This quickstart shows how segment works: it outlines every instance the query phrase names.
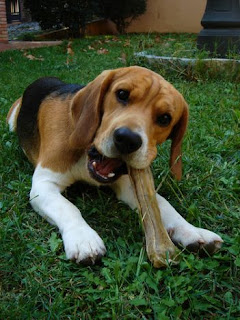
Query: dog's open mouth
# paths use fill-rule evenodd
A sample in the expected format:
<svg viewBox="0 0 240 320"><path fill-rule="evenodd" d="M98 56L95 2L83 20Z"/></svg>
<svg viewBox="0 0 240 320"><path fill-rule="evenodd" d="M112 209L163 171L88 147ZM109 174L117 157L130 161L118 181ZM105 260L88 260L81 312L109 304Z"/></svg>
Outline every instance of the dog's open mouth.
<svg viewBox="0 0 240 320"><path fill-rule="evenodd" d="M127 167L125 162L120 159L114 158L110 158L106 157L99 153L97 149L93 146L89 149L88 154L88 169L92 177L97 181L101 183L111 183L118 179L121 175L126 174L127 174Z"/></svg>

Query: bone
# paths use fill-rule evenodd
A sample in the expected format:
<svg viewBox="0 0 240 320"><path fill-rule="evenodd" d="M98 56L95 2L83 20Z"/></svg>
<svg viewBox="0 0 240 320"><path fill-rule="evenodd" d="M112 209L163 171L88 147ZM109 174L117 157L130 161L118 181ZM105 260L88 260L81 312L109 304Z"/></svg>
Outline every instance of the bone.
<svg viewBox="0 0 240 320"><path fill-rule="evenodd" d="M156 197L156 195L152 173L150 167L143 169L136 169L129 167L128 169L130 177L137 201L141 220L142 222L145 235L146 243L146 249L148 257L151 262L155 268L159 268L167 266L170 263L177 263L178 261L179 251L173 243L170 238L166 230L163 225L160 211Z"/></svg>

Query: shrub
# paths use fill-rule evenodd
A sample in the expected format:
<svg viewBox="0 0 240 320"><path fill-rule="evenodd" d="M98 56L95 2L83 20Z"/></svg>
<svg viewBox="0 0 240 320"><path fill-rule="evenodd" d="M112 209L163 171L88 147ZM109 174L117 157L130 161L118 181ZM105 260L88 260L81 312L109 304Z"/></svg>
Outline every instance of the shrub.
<svg viewBox="0 0 240 320"><path fill-rule="evenodd" d="M37 22L41 25L42 29L56 28L56 29L61 27L61 0L47 1L49 0L25 0L24 4L26 8L30 10L31 11L32 19Z"/></svg>
<svg viewBox="0 0 240 320"><path fill-rule="evenodd" d="M54 0L50 1L46 0L25 0L24 4L31 12L33 20L38 21L42 29L58 29L64 27L69 27L71 36L75 37L84 36L87 23L97 17L103 17L112 20L116 25L119 33L124 33L126 29L134 19L145 12L146 8L146 0L119 0L117 1L107 0Z"/></svg>
<svg viewBox="0 0 240 320"><path fill-rule="evenodd" d="M69 27L70 33L73 37L77 37L84 36L85 32L86 23L92 19L95 11L97 1L91 0L65 0L67 1L57 0L52 1L44 0L25 0L25 7L29 9L31 12L33 20L38 21L42 29L58 29L64 27Z"/></svg>
<svg viewBox="0 0 240 320"><path fill-rule="evenodd" d="M141 15L146 11L146 6L147 0L120 0L116 1L108 0L100 0L100 4L103 11L103 16L113 21L116 25L117 29L120 34L125 33L126 29L131 23L132 21Z"/></svg>

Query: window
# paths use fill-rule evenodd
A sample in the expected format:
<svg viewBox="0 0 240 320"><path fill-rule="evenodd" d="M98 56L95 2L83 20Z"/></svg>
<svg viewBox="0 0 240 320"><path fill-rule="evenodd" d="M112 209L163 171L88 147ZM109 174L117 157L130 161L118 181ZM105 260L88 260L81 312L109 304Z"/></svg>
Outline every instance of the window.
<svg viewBox="0 0 240 320"><path fill-rule="evenodd" d="M19 1L17 0L11 0L11 15L18 15L20 14L19 5Z"/></svg>

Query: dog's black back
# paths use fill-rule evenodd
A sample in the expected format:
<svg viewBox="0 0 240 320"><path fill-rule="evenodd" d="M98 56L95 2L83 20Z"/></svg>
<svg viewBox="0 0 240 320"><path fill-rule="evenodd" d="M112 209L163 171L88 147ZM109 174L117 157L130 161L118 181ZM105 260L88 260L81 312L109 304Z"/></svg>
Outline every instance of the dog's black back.
<svg viewBox="0 0 240 320"><path fill-rule="evenodd" d="M59 79L54 77L44 77L37 80L28 86L24 92L22 100L22 103L17 120L17 134L21 145L25 144L24 143L25 139L35 136L37 133L37 121L39 108L42 102L45 98L51 94L55 93L57 95L67 95L75 93L84 87L84 86L76 84L67 84Z"/></svg>

